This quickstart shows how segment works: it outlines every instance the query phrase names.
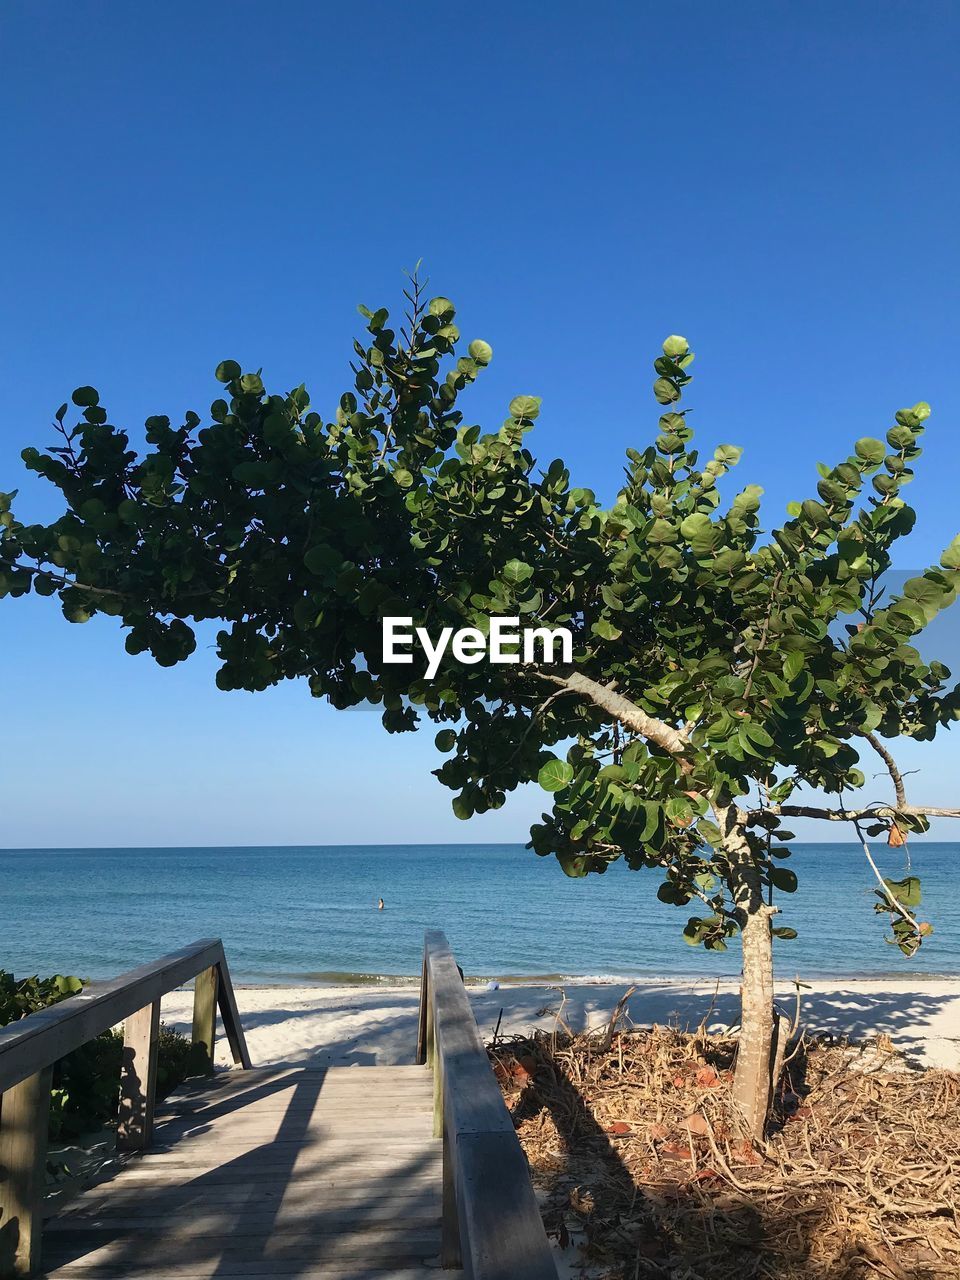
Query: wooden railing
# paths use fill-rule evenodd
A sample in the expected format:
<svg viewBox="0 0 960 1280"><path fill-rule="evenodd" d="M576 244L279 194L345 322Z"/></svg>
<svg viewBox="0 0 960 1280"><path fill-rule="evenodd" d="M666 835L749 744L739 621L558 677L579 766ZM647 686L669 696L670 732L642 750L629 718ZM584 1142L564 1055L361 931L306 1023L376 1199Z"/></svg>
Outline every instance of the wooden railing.
<svg viewBox="0 0 960 1280"><path fill-rule="evenodd" d="M117 1145L120 1150L142 1150L151 1139L157 1072L157 1051L161 997L194 978L193 1042L203 1044L212 1063L218 1006L234 1062L247 1069L251 1066L221 940L206 939L104 983L91 984L76 995L0 1029L0 1277L27 1276L38 1266L45 1176L49 1103L53 1066L59 1059L123 1021L124 1037L119 1098Z"/></svg>
<svg viewBox="0 0 960 1280"><path fill-rule="evenodd" d="M470 1280L557 1280L557 1272L541 1220L527 1162L487 1056L455 959L443 933L433 931L426 933L422 976L417 1061L432 1066L434 1081L434 1133L443 1139L443 1215L441 1264L446 1268L463 1267Z"/></svg>

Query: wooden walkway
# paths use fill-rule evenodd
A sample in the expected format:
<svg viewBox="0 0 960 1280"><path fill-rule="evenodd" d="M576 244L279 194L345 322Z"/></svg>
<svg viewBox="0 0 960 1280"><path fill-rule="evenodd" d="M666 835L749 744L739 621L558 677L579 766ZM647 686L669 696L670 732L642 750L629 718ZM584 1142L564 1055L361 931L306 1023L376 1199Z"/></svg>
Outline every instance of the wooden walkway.
<svg viewBox="0 0 960 1280"><path fill-rule="evenodd" d="M454 956L443 934L431 930L425 940L414 1066L253 1068L220 939L205 939L0 1028L0 1280L45 1276L50 1280L295 1280L423 1280L445 1274L470 1280L558 1280L523 1151L487 1056ZM120 1022L124 1027L116 1137L124 1163L57 1213L50 1213L45 1174L50 1096L55 1062ZM236 1068L187 1086L156 1106L160 998L191 980L194 984L193 1042L213 1058L218 1008Z"/></svg>
<svg viewBox="0 0 960 1280"><path fill-rule="evenodd" d="M86 1192L45 1225L41 1273L53 1280L149 1275L154 1280L266 1280L269 1276L310 1280L418 1280L463 1272L439 1272L441 1240L441 1140L434 1137L433 1074L424 1066L357 1067L232 1071L201 1085L182 1089L158 1108L152 1145L107 1182Z"/></svg>

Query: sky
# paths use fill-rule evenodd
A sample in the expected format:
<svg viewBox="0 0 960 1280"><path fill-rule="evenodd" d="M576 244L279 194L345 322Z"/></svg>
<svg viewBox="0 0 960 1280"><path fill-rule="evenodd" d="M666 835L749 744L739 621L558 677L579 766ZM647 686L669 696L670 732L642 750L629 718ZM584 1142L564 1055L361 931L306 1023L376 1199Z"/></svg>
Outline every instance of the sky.
<svg viewBox="0 0 960 1280"><path fill-rule="evenodd" d="M953 3L798 3L576 4L395 5L200 0L151 6L6 0L0 9L0 245L0 490L21 489L14 509L28 522L56 516L53 491L22 468L20 449L50 443L52 414L78 384L97 386L113 420L138 435L148 414L204 411L219 393L212 370L232 357L282 391L304 381L326 415L347 387L357 304L399 306L404 272L422 257L434 291L454 298L463 335L491 342L495 361L463 402L469 419L495 427L515 393L544 397L531 448L544 463L563 455L578 482L613 498L626 447L645 444L656 426L651 363L667 333L684 333L697 355L688 403L702 443L746 446L735 481L763 485L770 522L815 488L817 460L838 461L861 434L883 435L896 408L926 398L934 409L911 498L921 515L900 567L930 564L960 527L958 504L958 57L960 10ZM216 691L209 646L172 671L126 655L115 619L68 625L51 599L0 600L0 844L9 847L525 840L545 797L529 787L499 811L461 824L436 779L433 734L387 736L374 711L334 712L295 684L256 695ZM956 803L960 729L945 741L903 751L916 801Z"/></svg>

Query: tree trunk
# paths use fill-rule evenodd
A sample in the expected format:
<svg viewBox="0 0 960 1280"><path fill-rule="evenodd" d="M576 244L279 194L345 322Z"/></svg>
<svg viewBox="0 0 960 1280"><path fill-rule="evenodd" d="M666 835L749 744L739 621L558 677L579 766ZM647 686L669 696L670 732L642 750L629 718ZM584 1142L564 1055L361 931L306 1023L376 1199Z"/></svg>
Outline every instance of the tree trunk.
<svg viewBox="0 0 960 1280"><path fill-rule="evenodd" d="M775 1044L775 1026L771 921L772 909L760 903L756 909L747 911L741 926L743 964L741 995L741 1026L733 1086L733 1097L742 1127L742 1136L757 1140L762 1139L775 1083L772 1078Z"/></svg>
<svg viewBox="0 0 960 1280"><path fill-rule="evenodd" d="M774 1006L772 935L771 919L777 910L764 903L758 864L735 808L724 813L724 848L730 860L730 882L741 932L742 946L741 1026L732 1093L741 1137L762 1140L775 1083L772 1078L777 1024Z"/></svg>

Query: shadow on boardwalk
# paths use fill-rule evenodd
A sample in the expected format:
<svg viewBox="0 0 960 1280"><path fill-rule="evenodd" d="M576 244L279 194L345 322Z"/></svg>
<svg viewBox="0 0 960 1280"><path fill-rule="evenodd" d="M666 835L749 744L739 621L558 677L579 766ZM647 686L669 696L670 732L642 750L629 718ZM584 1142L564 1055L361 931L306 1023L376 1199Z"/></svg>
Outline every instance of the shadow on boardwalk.
<svg viewBox="0 0 960 1280"><path fill-rule="evenodd" d="M404 1111L402 1084L378 1071L343 1072L331 1087L327 1072L303 1069L262 1079L231 1081L229 1092L215 1084L191 1088L168 1100L151 1155L130 1162L121 1173L86 1193L80 1219L68 1212L47 1226L43 1263L45 1275L138 1276L177 1274L209 1280L259 1279L335 1274L338 1280L369 1276L372 1271L418 1268L439 1251L439 1151L431 1136L429 1095L421 1083L410 1110L421 1118L398 1135L390 1130L396 1111ZM317 1109L326 1088L334 1093L322 1112ZM245 1123L248 1149L236 1154ZM371 1124L357 1119L365 1099ZM366 1090L360 1074L371 1077ZM387 1101L377 1101L386 1087Z"/></svg>

